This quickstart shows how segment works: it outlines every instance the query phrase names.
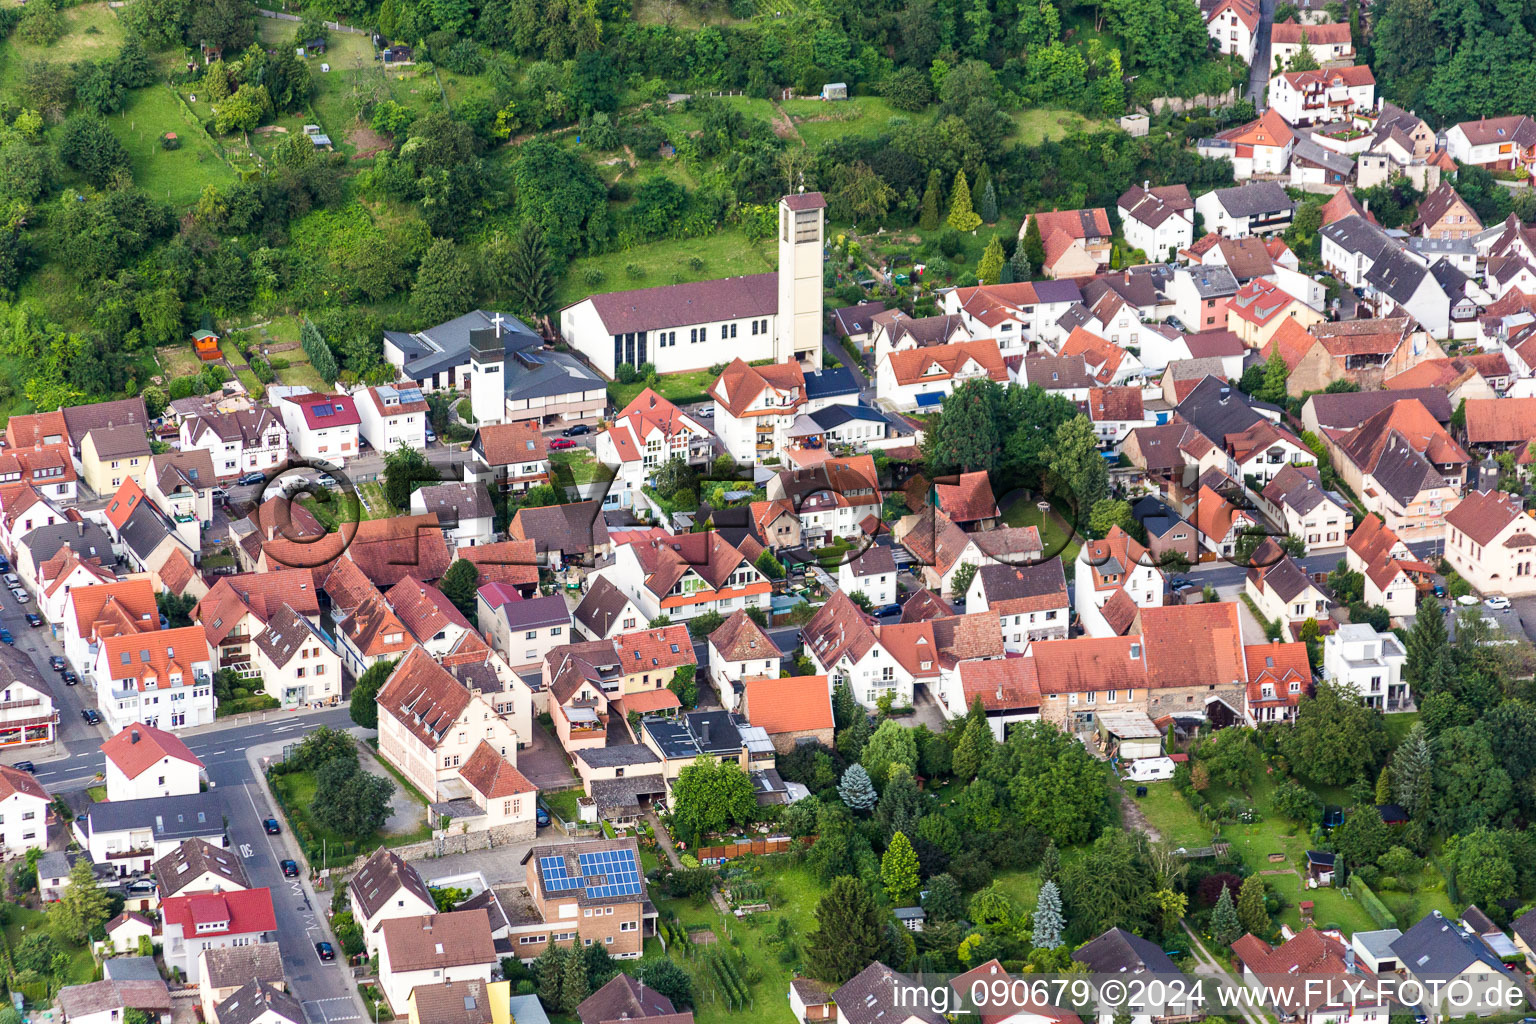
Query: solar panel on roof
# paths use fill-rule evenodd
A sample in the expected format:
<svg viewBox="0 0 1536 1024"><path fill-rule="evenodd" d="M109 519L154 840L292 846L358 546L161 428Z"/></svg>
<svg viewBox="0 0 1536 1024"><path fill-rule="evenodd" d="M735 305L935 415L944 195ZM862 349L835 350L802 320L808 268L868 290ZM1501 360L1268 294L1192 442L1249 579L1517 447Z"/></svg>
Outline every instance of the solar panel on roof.
<svg viewBox="0 0 1536 1024"><path fill-rule="evenodd" d="M400 401L404 404L423 401L423 392L418 388L405 388L398 391Z"/></svg>
<svg viewBox="0 0 1536 1024"><path fill-rule="evenodd" d="M332 406L328 405L316 405L312 407L315 417L327 417L333 415L334 410Z"/></svg>

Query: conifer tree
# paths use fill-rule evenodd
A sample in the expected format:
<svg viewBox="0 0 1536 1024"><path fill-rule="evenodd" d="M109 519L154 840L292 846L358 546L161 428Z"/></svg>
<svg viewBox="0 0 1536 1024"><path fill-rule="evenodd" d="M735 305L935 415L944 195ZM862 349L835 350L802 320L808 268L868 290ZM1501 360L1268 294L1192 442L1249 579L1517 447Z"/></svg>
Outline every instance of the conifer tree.
<svg viewBox="0 0 1536 1024"><path fill-rule="evenodd" d="M1029 267L1034 270L1038 270L1044 267L1045 255L1042 237L1037 216L1030 216L1020 248Z"/></svg>
<svg viewBox="0 0 1536 1024"><path fill-rule="evenodd" d="M920 885L918 858L910 842L904 833L896 831L881 860L881 882L893 905L908 906L915 901Z"/></svg>
<svg viewBox="0 0 1536 1024"><path fill-rule="evenodd" d="M1062 933L1064 929L1064 922L1061 897L1058 886L1051 880L1046 880L1040 887L1037 900L1037 906L1032 919L1033 943L1034 947L1055 950L1063 945Z"/></svg>
<svg viewBox="0 0 1536 1024"><path fill-rule="evenodd" d="M942 178L939 170L935 169L930 173L923 197L918 226L924 230L935 230L939 227L943 200L942 191Z"/></svg>
<svg viewBox="0 0 1536 1024"><path fill-rule="evenodd" d="M1212 933L1216 942L1223 947L1228 946L1242 934L1242 925L1229 886L1224 884L1221 894L1214 908L1212 918Z"/></svg>
<svg viewBox="0 0 1536 1024"><path fill-rule="evenodd" d="M577 949L573 948L565 957L564 970L561 986L561 1009L568 1016L574 1017L578 1005L585 1000L590 993L589 979L585 959Z"/></svg>
<svg viewBox="0 0 1536 1024"><path fill-rule="evenodd" d="M1433 692L1426 684L1431 681L1432 667L1448 642L1443 616L1436 600L1427 595L1420 605L1414 623L1405 640L1406 661L1403 667L1403 677L1421 702Z"/></svg>
<svg viewBox="0 0 1536 1024"><path fill-rule="evenodd" d="M950 205L950 210L947 223L951 228L964 233L974 231L981 223L981 218L973 211L970 191L963 169L957 170Z"/></svg>
<svg viewBox="0 0 1536 1024"><path fill-rule="evenodd" d="M1044 881L1054 881L1060 876L1061 864L1059 851L1054 842L1049 842L1043 852L1039 868L1039 877Z"/></svg>
<svg viewBox="0 0 1536 1024"><path fill-rule="evenodd" d="M1239 922L1244 930L1260 937L1266 936L1270 928L1270 919L1265 901L1265 888L1263 880L1259 875L1255 874L1245 879L1240 889L1237 904L1237 911Z"/></svg>
<svg viewBox="0 0 1536 1024"><path fill-rule="evenodd" d="M873 808L878 800L870 776L861 764L853 764L845 771L838 788L839 796L850 809L856 811L867 811Z"/></svg>
<svg viewBox="0 0 1536 1024"><path fill-rule="evenodd" d="M1419 818L1428 810L1433 784L1433 762L1431 749L1422 723L1416 723L1391 758L1392 790L1395 801L1407 811L1411 818Z"/></svg>
<svg viewBox="0 0 1536 1024"><path fill-rule="evenodd" d="M986 224L995 224L999 217L998 201L993 183L988 181L980 194L978 212Z"/></svg>
<svg viewBox="0 0 1536 1024"><path fill-rule="evenodd" d="M994 235L988 244L978 265L977 276L981 284L994 284L999 282L1002 269L1005 264L1004 253L1000 238Z"/></svg>
<svg viewBox="0 0 1536 1024"><path fill-rule="evenodd" d="M1029 258L1024 241L1020 241L1016 246L1009 263L1014 281L1023 282L1031 280L1033 272L1033 267Z"/></svg>

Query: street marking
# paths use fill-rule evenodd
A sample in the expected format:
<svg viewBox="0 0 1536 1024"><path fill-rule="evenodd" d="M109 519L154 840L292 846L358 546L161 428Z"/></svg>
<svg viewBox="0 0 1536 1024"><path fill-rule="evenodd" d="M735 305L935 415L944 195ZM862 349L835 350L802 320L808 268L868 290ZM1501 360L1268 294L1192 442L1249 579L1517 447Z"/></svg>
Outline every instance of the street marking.
<svg viewBox="0 0 1536 1024"><path fill-rule="evenodd" d="M242 857L248 859L252 857L254 853L252 847L248 844L241 844L239 849Z"/></svg>
<svg viewBox="0 0 1536 1024"><path fill-rule="evenodd" d="M211 756L224 754L228 752L226 748L225 750L221 750L215 751L210 752Z"/></svg>

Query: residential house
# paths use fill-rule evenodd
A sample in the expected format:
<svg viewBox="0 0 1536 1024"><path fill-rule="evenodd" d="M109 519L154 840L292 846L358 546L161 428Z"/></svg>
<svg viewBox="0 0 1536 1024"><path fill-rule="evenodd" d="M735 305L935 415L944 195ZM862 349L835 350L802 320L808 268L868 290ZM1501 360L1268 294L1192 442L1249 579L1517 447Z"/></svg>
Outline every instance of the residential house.
<svg viewBox="0 0 1536 1024"><path fill-rule="evenodd" d="M77 495L77 475L69 448L63 444L27 448L10 448L0 454L0 486L19 483L32 486L44 497L63 503L74 503Z"/></svg>
<svg viewBox="0 0 1536 1024"><path fill-rule="evenodd" d="M1433 910L1389 945L1408 976L1434 992L1464 991L1468 993L1465 1011L1482 1017L1492 1014L1497 1003L1494 993L1507 990L1514 983L1511 971L1474 930L1444 917L1439 910ZM1444 996L1437 1005L1426 998L1423 1008L1432 1012L1441 1020L1464 1015L1461 1009L1453 1010Z"/></svg>
<svg viewBox="0 0 1536 1024"><path fill-rule="evenodd" d="M1415 614L1419 590L1409 572L1410 567L1418 571L1429 568L1425 563L1417 562L1408 548L1383 522L1380 516L1369 514L1350 534L1346 550L1346 567L1364 577L1364 600L1366 604L1385 608L1395 620Z"/></svg>
<svg viewBox="0 0 1536 1024"><path fill-rule="evenodd" d="M1261 278L1256 278L1243 285L1227 302L1227 329L1238 335L1249 348L1259 349L1267 345L1282 325L1289 321L1305 329L1326 319L1323 313L1294 298L1274 284Z"/></svg>
<svg viewBox="0 0 1536 1024"><path fill-rule="evenodd" d="M1282 631L1290 639L1298 641L1300 628L1308 619L1328 625L1328 609L1332 603L1331 596L1311 580L1309 574L1284 552L1273 537L1266 537L1249 557L1244 592L1268 620L1281 623Z"/></svg>
<svg viewBox="0 0 1536 1024"><path fill-rule="evenodd" d="M1442 259L1428 266L1403 251L1394 247L1383 250L1365 276L1366 298L1384 315L1398 309L1410 315L1434 338L1448 338L1457 333L1470 337L1480 309L1467 277L1452 264Z"/></svg>
<svg viewBox="0 0 1536 1024"><path fill-rule="evenodd" d="M1202 216L1206 230L1229 237L1242 237L1253 234L1279 234L1289 228L1296 205L1278 183L1266 181L1256 182L1206 193L1195 200L1196 212Z"/></svg>
<svg viewBox="0 0 1536 1024"><path fill-rule="evenodd" d="M919 513L903 517L893 530L893 538L910 552L926 587L942 593L952 593L954 573L963 565L981 566L990 562L1015 565L1039 561L1045 553L1037 527L1000 527L992 530L967 533L951 522L935 507L930 505Z"/></svg>
<svg viewBox="0 0 1536 1024"><path fill-rule="evenodd" d="M911 674L882 644L875 624L841 591L836 591L802 629L806 651L818 674L849 685L850 691L861 705L872 710L883 696L889 695L893 707L911 705L913 680ZM930 656L929 671L937 675Z"/></svg>
<svg viewBox="0 0 1536 1024"><path fill-rule="evenodd" d="M437 908L430 889L415 868L393 851L381 847L371 854L348 884L348 902L352 913L363 934L369 956L377 955L383 923L388 920L417 918L435 913Z"/></svg>
<svg viewBox="0 0 1536 1024"><path fill-rule="evenodd" d="M525 599L502 583L483 584L477 591L478 626L495 651L514 667L539 664L552 649L570 641L572 618L564 597L559 594Z"/></svg>
<svg viewBox="0 0 1536 1024"><path fill-rule="evenodd" d="M1040 270L1049 278L1077 278L1101 272L1109 267L1112 231L1106 211L1102 207L1077 210L1038 212L1027 215L1019 230L1019 238L1023 239L1032 219L1037 222L1045 254L1045 261Z"/></svg>
<svg viewBox="0 0 1536 1024"><path fill-rule="evenodd" d="M1321 65L1345 60L1355 54L1349 23L1345 21L1320 24L1300 24L1295 18L1273 24L1271 31L1271 59L1276 67L1287 68L1304 45Z"/></svg>
<svg viewBox="0 0 1536 1024"><path fill-rule="evenodd" d="M676 458L695 466L707 466L713 459L713 434L702 422L686 414L650 388L645 388L619 413L609 429L596 436L596 457L603 465L615 468L615 476L604 498L604 507L632 508L636 497L658 468Z"/></svg>
<svg viewBox="0 0 1536 1024"><path fill-rule="evenodd" d="M772 583L739 550L714 531L665 538L652 538L621 545L614 552L614 566L602 570L639 609L647 622L664 613L674 620L684 620L716 610L725 616L738 608L768 608Z"/></svg>
<svg viewBox="0 0 1536 1024"><path fill-rule="evenodd" d="M973 336L963 316L953 312L924 317L912 317L898 308L877 314L872 318L871 341L876 365L892 352L962 343L973 340Z"/></svg>
<svg viewBox="0 0 1536 1024"><path fill-rule="evenodd" d="M788 432L806 403L804 372L796 361L753 367L738 356L711 386L708 393L714 401L714 428L727 451L739 462L754 463L776 454L782 456L788 446Z"/></svg>
<svg viewBox="0 0 1536 1024"><path fill-rule="evenodd" d="M1197 332L1224 328L1226 324L1226 305L1237 292L1238 286L1232 271L1224 266L1178 267L1168 287L1168 293L1175 303L1175 314L1188 331Z"/></svg>
<svg viewBox="0 0 1536 1024"><path fill-rule="evenodd" d="M193 608L193 618L204 628L209 644L215 648L215 669L231 668L247 677L254 675L255 641L262 636L280 609L290 607L316 625L319 621L320 605L314 572L306 567L219 577L207 594Z"/></svg>
<svg viewBox="0 0 1536 1024"><path fill-rule="evenodd" d="M852 1024L942 1024L946 1018L926 1004L918 1006L910 1005L901 988L907 984L903 976L877 960L831 993L829 1016L824 1018L811 1015L815 1008L809 1006L805 1020L827 1020ZM792 988L791 1006L800 998L800 987Z"/></svg>
<svg viewBox="0 0 1536 1024"><path fill-rule="evenodd" d="M862 593L869 599L871 606L877 609L889 606L897 601L897 570L891 548L872 544L852 559L842 562L837 569L838 588L851 594Z"/></svg>
<svg viewBox="0 0 1536 1024"><path fill-rule="evenodd" d="M1035 640L1065 638L1068 634L1071 612L1069 595L1060 556L1046 561L1027 566L985 565L978 569L965 596L965 610L967 615L989 612L997 616L1003 639L1004 651L1021 654Z"/></svg>
<svg viewBox="0 0 1536 1024"><path fill-rule="evenodd" d="M163 980L117 981L109 978L85 984L62 986L58 992L58 1008L65 1024L116 1024L127 1019L128 1010L133 1010L144 1014L152 1020L164 1021L170 1018L172 1005L168 987Z"/></svg>
<svg viewBox="0 0 1536 1024"><path fill-rule="evenodd" d="M1257 35L1261 22L1259 5L1253 0L1204 0L1200 6L1207 25L1208 33L1215 42L1218 53L1240 56L1246 64L1252 64L1255 58Z"/></svg>
<svg viewBox="0 0 1536 1024"><path fill-rule="evenodd" d="M1418 400L1400 400L1382 409L1352 431L1323 435L1343 483L1356 493L1367 510L1378 514L1396 534L1410 540L1439 536L1447 514L1461 498L1469 456Z"/></svg>
<svg viewBox="0 0 1536 1024"><path fill-rule="evenodd" d="M1347 184L1355 174L1356 161L1350 157L1321 145L1312 137L1304 135L1298 137L1292 155L1290 167L1290 185L1315 190L1319 187L1341 187Z"/></svg>
<svg viewBox="0 0 1536 1024"><path fill-rule="evenodd" d="M1076 609L1086 635L1098 637L1123 635L1130 627L1138 609L1162 604L1166 587L1162 572L1151 562L1146 549L1116 524L1102 539L1088 541L1079 548L1074 568Z"/></svg>
<svg viewBox="0 0 1536 1024"><path fill-rule="evenodd" d="M828 678L820 675L789 677L756 675L744 677L741 710L753 727L765 729L777 753L790 753L799 743L812 742L830 746L834 730Z"/></svg>
<svg viewBox="0 0 1536 1024"><path fill-rule="evenodd" d="M1313 677L1308 645L1300 641L1276 642L1245 647L1244 652L1248 679L1245 706L1245 720L1250 726L1257 727L1261 724L1294 721L1302 695L1310 693Z"/></svg>
<svg viewBox="0 0 1536 1024"><path fill-rule="evenodd" d="M471 445L473 462L465 467L465 481L473 479L495 485L503 493L522 493L533 487L551 482L547 442L536 420L524 420L478 427Z"/></svg>
<svg viewBox="0 0 1536 1024"><path fill-rule="evenodd" d="M379 453L392 452L402 447L425 451L427 443L428 421L428 406L421 388L391 385L369 387L353 394L359 422L358 429L361 439Z"/></svg>
<svg viewBox="0 0 1536 1024"><path fill-rule="evenodd" d="M1076 949L1071 956L1075 963L1084 965L1089 973L1097 975L1144 975L1144 981L1155 984L1154 976L1165 979L1178 975L1179 969L1158 944L1115 926ZM1174 999L1153 1001L1143 994L1127 1002L1124 1011L1130 1014L1133 1024L1162 1024L1170 1018L1198 1015L1195 1007ZM1098 1014L1099 1024L1107 1024L1106 1017L1111 1017L1122 1010L1105 1006Z"/></svg>
<svg viewBox="0 0 1536 1024"><path fill-rule="evenodd" d="M37 588L37 610L49 624L60 624L67 613L68 595L72 589L115 582L116 577L112 569L104 567L98 558L82 560L72 547L64 546L59 549L52 558L37 567L35 579L24 580L24 584L35 584Z"/></svg>
<svg viewBox="0 0 1536 1024"><path fill-rule="evenodd" d="M1394 633L1377 631L1366 623L1342 624L1324 638L1322 671L1325 678L1354 692L1364 704L1379 711L1408 711L1413 707L1409 684L1403 680L1402 670L1407 658L1404 646Z"/></svg>
<svg viewBox="0 0 1536 1024"><path fill-rule="evenodd" d="M589 996L576 1007L576 1016L581 1024L611 1024L616 1021L662 1018L657 1024L691 1024L693 1017L691 1012L678 1012L669 998L653 989L649 989L628 974L621 973Z"/></svg>
<svg viewBox="0 0 1536 1024"><path fill-rule="evenodd" d="M1465 428L1467 443L1478 449L1499 451L1512 449L1523 450L1536 433L1536 397L1506 398L1496 399L1468 399L1465 410Z"/></svg>
<svg viewBox="0 0 1536 1024"><path fill-rule="evenodd" d="M278 405L293 448L300 458L340 466L358 454L360 419L355 401L351 396L308 393L285 397Z"/></svg>
<svg viewBox="0 0 1536 1024"><path fill-rule="evenodd" d="M1142 374L1143 366L1134 354L1106 339L1080 327L1074 327L1059 349L1058 356L1067 358L1079 356L1083 359L1086 371L1092 380L1102 386L1112 386L1122 384Z"/></svg>
<svg viewBox="0 0 1536 1024"><path fill-rule="evenodd" d="M288 430L279 414L267 406L221 412L207 405L182 418L179 429L181 451L186 452L197 449L208 451L217 475L223 480L255 471L275 475L287 462Z"/></svg>
<svg viewBox="0 0 1536 1024"><path fill-rule="evenodd" d="M802 544L814 544L836 538L864 539L863 522L872 514L878 517L883 500L872 455L859 455L845 458L827 458L811 468L780 471L767 481L766 493L769 501L789 501L799 514Z"/></svg>
<svg viewBox="0 0 1536 1024"><path fill-rule="evenodd" d="M28 414L13 414L8 419L6 433L6 447L16 449L68 443L69 439L68 429L61 409Z"/></svg>
<svg viewBox="0 0 1536 1024"><path fill-rule="evenodd" d="M125 910L104 924L105 940L99 944L98 949L104 954L136 954L140 947L140 939L152 940L156 932L156 921L138 912Z"/></svg>
<svg viewBox="0 0 1536 1024"><path fill-rule="evenodd" d="M71 824L73 836L95 865L109 865L112 874L119 878L148 872L154 862L172 851L187 839L201 838L216 846L227 848L224 822L225 814L223 800L211 791L185 795L141 800L113 801L93 804Z"/></svg>
<svg viewBox="0 0 1536 1024"><path fill-rule="evenodd" d="M1453 160L1491 170L1511 170L1531 167L1536 149L1536 119L1521 114L1462 122L1454 125L1446 132L1446 150Z"/></svg>
<svg viewBox="0 0 1536 1024"><path fill-rule="evenodd" d="M342 689L341 660L328 637L307 618L285 603L274 614L254 643L254 666L268 695L280 700L285 709L339 701Z"/></svg>
<svg viewBox="0 0 1536 1024"><path fill-rule="evenodd" d="M1238 181L1244 181L1256 175L1280 175L1287 169L1297 137L1278 112L1271 109L1254 121L1220 133L1212 139L1200 139L1197 146L1198 155L1216 159L1228 159L1233 165L1233 176ZM1251 5L1251 0L1234 0L1246 6ZM1257 5L1253 5L1257 25Z"/></svg>
<svg viewBox="0 0 1536 1024"><path fill-rule="evenodd" d="M531 1006L512 1008L518 997L511 997L511 982L505 980L483 983L477 979L416 987L407 1001L408 1024L508 1024L512 1020L536 1024L543 1013L535 1015Z"/></svg>
<svg viewBox="0 0 1536 1024"><path fill-rule="evenodd" d="M135 722L174 730L213 723L216 714L213 692L213 660L202 625L183 627L104 637L90 673L96 687L97 703L108 729L117 732Z"/></svg>
<svg viewBox="0 0 1536 1024"><path fill-rule="evenodd" d="M1164 501L1154 495L1147 495L1132 505L1132 515L1146 532L1148 557L1155 564L1163 564L1170 559L1181 559L1191 565L1198 559L1198 543L1194 526Z"/></svg>
<svg viewBox="0 0 1536 1024"><path fill-rule="evenodd" d="M645 933L654 930L655 911L648 908L645 879L639 868L639 853L633 838L533 847L521 859L529 867L527 882L531 903L528 919L512 926L517 956L526 962L535 958L549 942L580 948L589 942L603 945L615 959L639 959Z"/></svg>
<svg viewBox="0 0 1536 1024"><path fill-rule="evenodd" d="M1387 378L1444 355L1439 345L1407 315L1382 318L1313 323L1304 331L1300 325L1282 325L1260 355L1267 358L1278 349L1288 369L1287 392L1295 396L1322 390L1337 380L1348 380L1363 389L1379 389Z"/></svg>
<svg viewBox="0 0 1536 1024"><path fill-rule="evenodd" d="M214 1012L214 1024L305 1024L307 1018L298 999L284 990L268 982L252 979L216 1005Z"/></svg>
<svg viewBox="0 0 1536 1024"><path fill-rule="evenodd" d="M58 711L52 692L52 684L44 679L29 656L13 647L7 646L0 650L0 750L53 742L58 728Z"/></svg>
<svg viewBox="0 0 1536 1024"><path fill-rule="evenodd" d="M707 639L707 662L709 678L716 690L722 705L729 711L737 710L745 679L750 676L779 677L782 655L778 648L758 624L751 619L743 609L737 609ZM872 551L887 550L875 547Z"/></svg>
<svg viewBox="0 0 1536 1024"><path fill-rule="evenodd" d="M441 833L455 826L462 832L488 832L494 842L521 842L533 839L536 834L537 788L486 740L482 740L460 769L458 782L467 790L466 795L436 804L429 809Z"/></svg>
<svg viewBox="0 0 1536 1024"><path fill-rule="evenodd" d="M943 309L947 314L958 316L970 338L993 338L1004 355L1023 354L1053 343L1066 333L1058 327L1058 322L1069 309L1082 302L1083 295L1075 282L1068 280L1043 280L952 289L943 295Z"/></svg>
<svg viewBox="0 0 1536 1024"><path fill-rule="evenodd" d="M1408 229L1424 238L1466 240L1483 231L1484 226L1469 203L1461 197L1449 183L1444 183L1424 197L1417 206L1417 216Z"/></svg>
<svg viewBox="0 0 1536 1024"><path fill-rule="evenodd" d="M174 850L155 861L151 867L159 899L198 893L250 890L250 881L238 852L213 845L202 839L194 838L183 842Z"/></svg>
<svg viewBox="0 0 1536 1024"><path fill-rule="evenodd" d="M776 752L764 728L749 726L745 716L720 710L686 712L676 717L647 716L641 721L640 741L661 758L660 774L666 787L675 783L682 771L702 756L734 763L750 774L757 773L753 783L761 797L769 780L763 778L763 773L774 769Z"/></svg>
<svg viewBox="0 0 1536 1024"><path fill-rule="evenodd" d="M146 632L159 629L160 623L153 586L147 577L135 576L110 583L72 589L67 598L67 613L63 619L64 657L89 680L102 639L113 634Z"/></svg>
<svg viewBox="0 0 1536 1024"><path fill-rule="evenodd" d="M1445 391L1454 406L1458 406L1464 401L1493 399L1497 397L1496 389L1478 368L1476 360L1489 358L1456 356L1445 358L1427 359L1408 369L1385 380L1382 386L1388 390L1403 390L1425 388L1435 388ZM1491 358L1503 359L1502 355L1494 353Z"/></svg>
<svg viewBox="0 0 1536 1024"><path fill-rule="evenodd" d="M1131 186L1116 203L1126 243L1135 249L1139 249L1151 259L1159 259L1188 245L1193 241L1193 222L1194 204L1187 186L1181 183L1155 187L1145 180L1141 186Z"/></svg>
<svg viewBox="0 0 1536 1024"><path fill-rule="evenodd" d="M114 493L125 479L131 478L141 483L150 464L151 452L143 425L126 424L115 426L102 426L87 431L79 444L82 474L88 487L99 495Z"/></svg>
<svg viewBox="0 0 1536 1024"><path fill-rule="evenodd" d="M976 471L938 479L932 485L932 498L937 507L952 522L969 531L990 529L998 525L1001 514L992 490L988 472Z"/></svg>
<svg viewBox="0 0 1536 1024"><path fill-rule="evenodd" d="M218 481L210 453L203 448L184 451L170 452L151 456L149 468L143 482L145 494L177 523L195 524L201 529L211 524L213 519L214 491Z"/></svg>
<svg viewBox="0 0 1536 1024"><path fill-rule="evenodd" d="M1518 498L1501 491L1473 491L1445 515L1446 531L1444 553L1448 562L1479 594L1518 597L1536 593L1536 523L1524 510Z"/></svg>
<svg viewBox="0 0 1536 1024"><path fill-rule="evenodd" d="M1309 126L1353 119L1357 114L1369 114L1375 110L1376 82L1370 67L1366 65L1325 67L1312 70L1283 72L1270 78L1268 100L1271 107L1292 127Z"/></svg>
<svg viewBox="0 0 1536 1024"><path fill-rule="evenodd" d="M1375 975L1358 962L1353 949L1335 936L1309 926L1274 948L1250 932L1231 944L1244 982L1270 1001L1268 1005L1280 1019L1307 1024L1387 1024L1389 1006L1387 997L1377 994ZM1303 975L1308 978L1306 985L1286 986L1285 980ZM1317 984L1325 978L1330 984Z"/></svg>
<svg viewBox="0 0 1536 1024"><path fill-rule="evenodd" d="M1239 507L1226 497L1209 486L1202 486L1198 491L1193 521L1203 547L1223 558L1230 558L1235 554L1238 542L1243 533L1261 525L1259 518L1249 511Z"/></svg>
<svg viewBox="0 0 1536 1024"><path fill-rule="evenodd" d="M836 309L831 312L833 328L837 335L853 346L855 350L863 352L868 349L874 325L872 318L876 315L885 312L887 308L884 302L870 301Z"/></svg>
<svg viewBox="0 0 1536 1024"><path fill-rule="evenodd" d="M139 800L196 794L202 790L205 767L180 738L165 730L141 723L132 723L100 745L106 762L104 771L107 799L113 801Z"/></svg>
<svg viewBox="0 0 1536 1024"><path fill-rule="evenodd" d="M45 850L48 845L47 819L52 797L30 773L8 766L0 766L0 849L5 857L22 857L31 849Z"/></svg>
<svg viewBox="0 0 1536 1024"><path fill-rule="evenodd" d="M1007 380L1007 373L996 340L987 338L932 347L892 351L880 360L876 369L876 394L881 401L899 409L934 408L959 384L972 379ZM731 453L739 459L744 458L733 449Z"/></svg>
<svg viewBox="0 0 1536 1024"><path fill-rule="evenodd" d="M593 577L590 587L572 614L572 618L576 633L584 634L587 640L606 640L621 632L641 628L646 622L637 606L606 576Z"/></svg>
<svg viewBox="0 0 1536 1024"><path fill-rule="evenodd" d="M494 520L495 512L491 497L483 483L473 482L434 484L418 488L412 492L410 510L413 515L435 514L448 544L454 549L490 543L494 537Z"/></svg>
<svg viewBox="0 0 1536 1024"><path fill-rule="evenodd" d="M1260 496L1266 515L1284 527L1285 533L1301 540L1304 546L1304 553L1341 547L1346 544L1352 524L1352 513L1340 498L1322 488L1318 469L1314 466L1299 466L1287 465L1264 488Z"/></svg>
<svg viewBox="0 0 1536 1024"><path fill-rule="evenodd" d="M530 541L535 543L539 563L557 571L571 565L592 563L610 553L611 543L599 503L593 500L558 505L520 508L513 517L508 529L508 537L515 541Z"/></svg>
<svg viewBox="0 0 1536 1024"><path fill-rule="evenodd" d="M0 486L0 547L6 556L14 560L25 538L35 529L64 522L68 517L58 505L42 496L35 488L26 484L13 483Z"/></svg>
<svg viewBox="0 0 1536 1024"><path fill-rule="evenodd" d="M1088 373L1083 355L1067 356L1054 356L1028 356L1020 360L1014 375L1016 382L1025 387L1036 386L1050 394L1058 395L1078 404L1086 403L1089 390L1098 382Z"/></svg>
<svg viewBox="0 0 1536 1024"><path fill-rule="evenodd" d="M897 439L893 433L895 427L889 416L877 408L864 405L835 405L809 414L810 423L820 429L826 444L848 445L858 449L873 447L886 447Z"/></svg>
<svg viewBox="0 0 1536 1024"><path fill-rule="evenodd" d="M487 914L479 909L384 920L379 948L379 987L397 1014L404 1011L412 993L417 987L430 987L446 982L478 981L488 985L499 964Z"/></svg>

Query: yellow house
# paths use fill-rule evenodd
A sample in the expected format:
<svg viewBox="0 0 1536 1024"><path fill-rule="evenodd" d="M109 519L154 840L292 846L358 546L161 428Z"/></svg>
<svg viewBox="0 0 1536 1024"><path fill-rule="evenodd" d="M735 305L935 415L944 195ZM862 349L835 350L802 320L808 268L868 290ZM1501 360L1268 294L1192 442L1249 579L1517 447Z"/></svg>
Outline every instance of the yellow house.
<svg viewBox="0 0 1536 1024"><path fill-rule="evenodd" d="M1247 347L1257 349L1264 347L1285 322L1292 319L1306 329L1327 319L1322 313L1294 298L1271 282L1262 278L1255 278L1242 286L1227 304L1227 329L1238 336Z"/></svg>
<svg viewBox="0 0 1536 1024"><path fill-rule="evenodd" d="M510 1006L511 984L508 980L488 982L472 979L415 987L406 1003L409 1024L437 1024L448 1020L458 1024L512 1024L513 1019Z"/></svg>
<svg viewBox="0 0 1536 1024"><path fill-rule="evenodd" d="M98 427L88 431L80 442L80 455L84 478L88 486L99 495L113 495L125 479L131 478L142 485L151 461L151 451L143 426L136 424L127 424L119 426Z"/></svg>

